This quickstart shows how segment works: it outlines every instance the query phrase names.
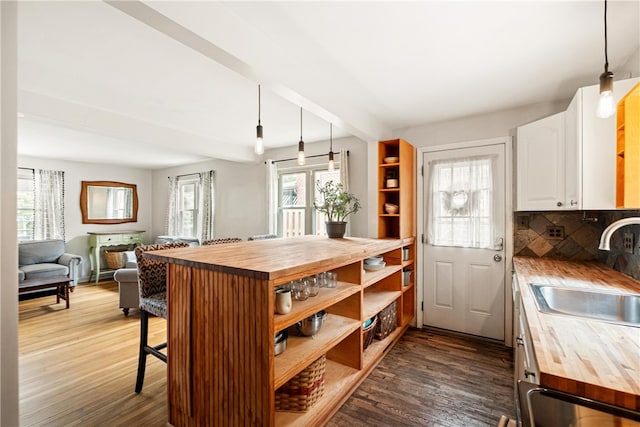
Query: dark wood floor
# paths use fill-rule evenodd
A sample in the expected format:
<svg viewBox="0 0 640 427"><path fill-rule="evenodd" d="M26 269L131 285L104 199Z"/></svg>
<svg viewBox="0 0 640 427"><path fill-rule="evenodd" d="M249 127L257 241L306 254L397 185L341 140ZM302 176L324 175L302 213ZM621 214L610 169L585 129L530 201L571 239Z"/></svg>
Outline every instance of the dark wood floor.
<svg viewBox="0 0 640 427"><path fill-rule="evenodd" d="M358 389L327 425L332 427L353 426L496 426L502 414L510 415L515 414L513 396L513 362L511 349L493 342L431 329L422 330L410 329Z"/></svg>
<svg viewBox="0 0 640 427"><path fill-rule="evenodd" d="M139 396L134 391L139 321L136 312L126 319L117 306L117 283L104 281L99 285L80 285L71 296L71 308L66 310L63 303L55 305L55 296L20 302L19 330L21 426L165 426L167 421L166 394L166 366L152 357L147 368L145 387ZM332 426L495 426L501 414L513 414L512 365L511 351L500 344L434 330L409 330L328 424ZM162 342L166 323L161 319L151 319L152 342Z"/></svg>

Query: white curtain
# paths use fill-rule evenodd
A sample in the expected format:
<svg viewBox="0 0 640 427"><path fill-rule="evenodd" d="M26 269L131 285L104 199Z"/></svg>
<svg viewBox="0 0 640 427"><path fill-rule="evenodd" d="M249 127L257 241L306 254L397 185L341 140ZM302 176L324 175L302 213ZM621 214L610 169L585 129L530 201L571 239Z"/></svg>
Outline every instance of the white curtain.
<svg viewBox="0 0 640 427"><path fill-rule="evenodd" d="M340 173L340 181L345 191L349 192L349 172L348 159L349 161L348 151L345 149L340 149L340 163L339 167ZM350 221L347 221L345 232L345 236L350 236Z"/></svg>
<svg viewBox="0 0 640 427"><path fill-rule="evenodd" d="M277 234L277 213L278 191L278 181L277 164L270 159L267 159L265 163L266 169L266 186L267 202L268 226L269 234Z"/></svg>
<svg viewBox="0 0 640 427"><path fill-rule="evenodd" d="M178 208L178 179L175 175L168 178L169 182L168 191L168 201L166 218L165 225L165 234L169 236L176 236L178 232L178 215L179 217Z"/></svg>
<svg viewBox="0 0 640 427"><path fill-rule="evenodd" d="M64 202L64 171L58 171L42 170L36 169L34 173L34 240L53 239L65 239Z"/></svg>
<svg viewBox="0 0 640 427"><path fill-rule="evenodd" d="M214 211L215 207L214 188L214 178L215 172L211 169L210 171L199 173L199 185L198 189L199 193L198 220L198 237L201 243L202 241L213 239L214 235Z"/></svg>
<svg viewBox="0 0 640 427"><path fill-rule="evenodd" d="M494 248L493 199L493 164L496 160L494 156L469 158L433 161L429 162L430 177L429 188L429 207L427 211L427 243L437 246L449 246L473 248Z"/></svg>

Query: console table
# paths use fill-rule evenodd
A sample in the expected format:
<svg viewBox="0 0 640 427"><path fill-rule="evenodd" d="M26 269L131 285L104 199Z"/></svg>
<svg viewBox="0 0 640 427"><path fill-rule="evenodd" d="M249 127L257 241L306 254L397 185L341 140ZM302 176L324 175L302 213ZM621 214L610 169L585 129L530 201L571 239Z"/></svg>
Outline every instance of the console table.
<svg viewBox="0 0 640 427"><path fill-rule="evenodd" d="M88 232L89 236L89 255L91 266L91 270L89 282L95 273L97 284L99 281L101 270L101 249L105 247L116 246L125 246L134 247L143 244L142 234L145 230L139 231L124 231L102 232ZM102 272L107 271L102 268Z"/></svg>

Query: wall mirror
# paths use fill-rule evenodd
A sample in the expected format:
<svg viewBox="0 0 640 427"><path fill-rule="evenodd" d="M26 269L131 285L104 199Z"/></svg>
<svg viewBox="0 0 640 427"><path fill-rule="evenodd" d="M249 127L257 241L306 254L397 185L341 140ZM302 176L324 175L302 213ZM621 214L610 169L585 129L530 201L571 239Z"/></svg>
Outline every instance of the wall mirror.
<svg viewBox="0 0 640 427"><path fill-rule="evenodd" d="M83 224L117 224L137 221L138 199L136 185L109 181L82 181L82 186L80 198L80 202Z"/></svg>

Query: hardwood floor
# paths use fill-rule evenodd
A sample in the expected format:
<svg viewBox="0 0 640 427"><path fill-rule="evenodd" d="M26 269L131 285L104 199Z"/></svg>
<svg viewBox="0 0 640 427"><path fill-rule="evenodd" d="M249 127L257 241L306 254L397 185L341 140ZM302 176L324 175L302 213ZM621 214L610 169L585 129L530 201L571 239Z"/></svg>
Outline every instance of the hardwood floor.
<svg viewBox="0 0 640 427"><path fill-rule="evenodd" d="M98 285L80 285L71 295L71 308L66 310L64 303L56 304L54 296L19 302L20 419L22 426L163 426L167 423L166 383L166 365L154 358L149 358L143 391L138 396L134 391L137 362L139 318L135 309L126 319L118 307L117 282L103 282ZM433 330L409 330L328 424L328 426L409 426L426 425L449 426L495 426L501 414L513 414L512 365L511 350L494 343ZM159 343L165 340L165 323L164 319L150 318L150 342Z"/></svg>

